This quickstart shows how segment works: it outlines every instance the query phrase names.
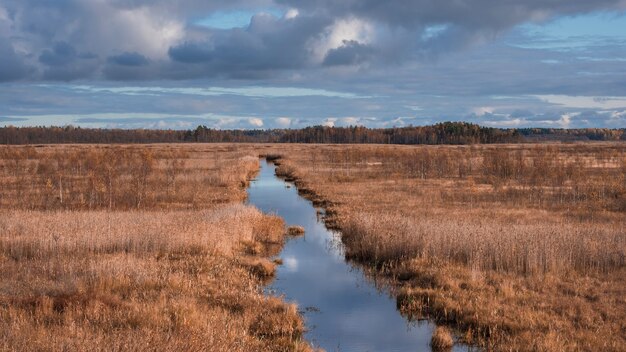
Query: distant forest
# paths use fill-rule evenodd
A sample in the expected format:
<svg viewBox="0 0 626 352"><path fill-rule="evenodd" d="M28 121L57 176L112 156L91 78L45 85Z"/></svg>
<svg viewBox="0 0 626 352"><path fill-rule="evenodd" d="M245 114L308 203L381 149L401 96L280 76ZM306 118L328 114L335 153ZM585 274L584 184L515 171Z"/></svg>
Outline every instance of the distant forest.
<svg viewBox="0 0 626 352"><path fill-rule="evenodd" d="M62 127L8 127L0 128L0 144L44 144L67 143L189 143L193 142L210 143L233 142L244 143L325 143L406 144L470 144L515 143L551 141L607 141L626 140L626 128L618 129L595 128L591 129L556 129L538 128L504 129L486 127L464 122L445 122L429 126L376 129L357 126L351 127L335 127L317 126L300 129L246 130L219 130L200 126L193 130L111 129L95 129L70 126Z"/></svg>

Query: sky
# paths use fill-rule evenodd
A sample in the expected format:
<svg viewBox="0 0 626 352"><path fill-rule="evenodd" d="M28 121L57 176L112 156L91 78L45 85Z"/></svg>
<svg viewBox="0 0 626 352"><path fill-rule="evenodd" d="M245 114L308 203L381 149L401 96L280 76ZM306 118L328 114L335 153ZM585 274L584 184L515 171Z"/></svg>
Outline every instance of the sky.
<svg viewBox="0 0 626 352"><path fill-rule="evenodd" d="M444 121L465 121L493 127L626 128L626 0L438 0L53 0L0 0L0 126L61 126L192 129L199 125L221 129L298 128L315 125L338 126L396 127L426 125Z"/></svg>

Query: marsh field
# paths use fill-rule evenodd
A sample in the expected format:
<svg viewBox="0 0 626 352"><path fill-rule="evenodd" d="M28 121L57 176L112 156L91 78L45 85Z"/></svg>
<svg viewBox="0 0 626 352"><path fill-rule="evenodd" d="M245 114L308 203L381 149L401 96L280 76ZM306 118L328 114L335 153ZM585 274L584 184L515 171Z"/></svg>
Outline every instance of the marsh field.
<svg viewBox="0 0 626 352"><path fill-rule="evenodd" d="M259 169L259 157L266 157L278 164L277 175L294 182L301 194L325 210L327 226L340 230L347 260L366 271L370 279L397 297L397 308L408 320L431 319L461 342L495 351L625 351L626 343L626 142L451 146L207 144L0 146L0 350L202 350L225 351L304 351L312 349L303 336L306 327L297 306L264 294L264 286L271 280L277 264L268 259L278 254L288 232L282 219L244 204L247 184Z"/></svg>
<svg viewBox="0 0 626 352"><path fill-rule="evenodd" d="M300 351L309 349L300 338L304 327L295 306L262 294L262 287L276 266L266 258L281 247L285 231L284 220L243 204L247 182L258 170L258 155L234 146L167 146L89 146L1 147L0 155L0 350L73 350L127 350Z"/></svg>

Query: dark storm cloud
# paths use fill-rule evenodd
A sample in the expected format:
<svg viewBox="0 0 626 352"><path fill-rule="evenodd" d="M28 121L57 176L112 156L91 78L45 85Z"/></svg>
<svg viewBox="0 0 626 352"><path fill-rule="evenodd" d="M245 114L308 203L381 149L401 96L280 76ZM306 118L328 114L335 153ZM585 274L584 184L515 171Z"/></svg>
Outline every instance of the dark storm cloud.
<svg viewBox="0 0 626 352"><path fill-rule="evenodd" d="M259 14L252 17L250 24L246 29L216 30L212 32L210 41L192 42L186 42L169 49L169 57L177 63L196 64L201 66L194 68L208 75L223 74L232 76L241 73L261 72L272 70L297 69L307 67L311 64L310 52L306 45L330 23L328 18L300 16L291 19L279 18L269 14Z"/></svg>
<svg viewBox="0 0 626 352"><path fill-rule="evenodd" d="M125 65L113 64L109 63L103 68L102 72L105 78L111 80L115 81L138 80L148 80L152 79L156 76L158 76L158 72L155 72L155 68L145 65L136 66L132 65Z"/></svg>
<svg viewBox="0 0 626 352"><path fill-rule="evenodd" d="M150 62L146 57L138 53L134 52L126 52L119 55L107 57L107 63L123 66L129 66L134 67L145 66L149 64Z"/></svg>
<svg viewBox="0 0 626 352"><path fill-rule="evenodd" d="M68 81L76 79L90 77L94 75L98 69L99 65L97 54L89 53L79 53L73 46L66 42L56 42L52 48L43 50L38 59L43 66L43 79L54 80Z"/></svg>
<svg viewBox="0 0 626 352"><path fill-rule="evenodd" d="M169 55L172 60L183 63L205 63L211 61L214 51L209 43L195 43L187 42L170 48L168 52Z"/></svg>
<svg viewBox="0 0 626 352"><path fill-rule="evenodd" d="M582 38L590 45L567 46L578 39L544 36L539 32L549 25L532 32L517 25L530 22L543 23L566 16L606 10L615 15L626 6L626 0L571 1L399 0L385 2L370 0L178 0L0 0L0 93L0 107L5 118L17 118L44 114L67 122L67 115L101 119L100 113L117 114L114 120L131 111L135 117L160 116L151 120L121 120L127 126L157 126L164 119L193 124L208 114L238 117L219 121L219 126L250 127L249 118L264 118L264 126L303 126L323 123L339 125L360 124L379 127L430 123L458 118L499 126L548 126L625 125L625 115L621 106L613 110L597 105L587 109L538 98L542 95L597 96L626 96L626 43L617 29L616 38ZM307 88L348 94L328 96L250 95L235 91L218 96L185 94L188 87L241 88L297 90ZM228 14L229 10L247 13L237 29L211 29L202 19ZM171 90L121 93L115 89L135 86L180 88ZM81 80L82 90L68 88L74 84L39 83L54 80ZM112 121L79 120L86 124L116 123ZM88 91L87 86L111 88L106 91ZM345 98L356 94L363 99Z"/></svg>
<svg viewBox="0 0 626 352"><path fill-rule="evenodd" d="M626 5L622 0L599 0L595 1L579 0L555 0L551 1L537 0L520 1L516 0L466 0L448 1L426 0L398 0L390 1L368 0L276 0L277 3L314 12L321 12L341 17L348 16L354 16L367 18L396 26L414 27L432 24L441 24L450 23L473 29L486 28L497 30L509 28L514 25L529 20L542 20L554 15L570 15L605 9L624 9Z"/></svg>
<svg viewBox="0 0 626 352"><path fill-rule="evenodd" d="M39 61L44 64L50 66L62 66L67 65L73 62L77 57L76 51L74 47L69 44L65 42L56 43L52 49L45 49L39 57Z"/></svg>
<svg viewBox="0 0 626 352"><path fill-rule="evenodd" d="M329 50L324 59L323 65L327 66L346 65L355 65L369 60L375 54L375 50L369 46L365 45L353 40L348 41L344 41L340 47Z"/></svg>
<svg viewBox="0 0 626 352"><path fill-rule="evenodd" d="M400 0L383 2L376 0L248 0L216 1L186 0L177 1L119 0L88 1L80 0L4 0L0 5L0 35L6 43L0 44L5 58L0 73L0 80L18 80L28 73L35 80L39 78L66 80L104 76L105 78L124 79L122 72L109 66L148 66L147 61L155 68L140 74L129 74L128 79L145 79L149 71L154 79L183 78L220 75L233 77L266 78L268 70L274 72L333 66L350 66L372 63L383 65L396 65L404 60L431 59L442 54L489 40L519 23L545 20L554 16L579 14L597 10L624 9L623 0L573 1L498 1L488 0L468 1ZM217 11L263 8L299 9L299 17L277 18L270 15L255 15L246 29L208 30L192 25L193 20ZM373 34L366 41L349 35L333 44L335 26L345 19L355 19L372 27ZM38 70L24 70L29 65L38 66ZM13 51L17 44L23 49L19 54ZM96 56L109 59L96 61Z"/></svg>
<svg viewBox="0 0 626 352"><path fill-rule="evenodd" d="M446 52L487 40L519 23L545 20L557 15L572 15L597 10L624 9L624 0L572 1L496 1L486 0L470 1L400 0L383 2L376 0L244 0L222 1L108 0L95 2L76 0L0 0L0 7L7 15L3 20L0 13L0 28L7 28L11 42L1 44L6 63L0 70L0 80L14 80L26 74L25 66L38 65L42 76L31 75L31 79L39 78L66 80L93 77L103 74L105 78L124 79L122 66L154 66L153 70L144 70L143 74L129 74L128 79L145 79L149 71L153 78L185 78L201 76L268 77L264 72L335 66L351 66L365 63L396 64L406 59L431 58ZM190 25L192 18L230 9L260 9L274 6L299 9L299 17L279 18L269 15L255 15L246 29L206 30ZM339 38L345 41L327 47L318 60L314 59L316 43L323 48L337 22L352 18L373 26L374 35L366 42L353 37ZM18 42L25 50L18 54L11 50ZM440 26L437 32L432 34L433 26ZM97 61L96 56L109 59Z"/></svg>
<svg viewBox="0 0 626 352"><path fill-rule="evenodd" d="M0 37L0 82L11 81L24 78L29 72L28 68L15 52L11 44Z"/></svg>
<svg viewBox="0 0 626 352"><path fill-rule="evenodd" d="M151 62L148 58L141 54L134 52L126 52L119 55L111 56L107 58L103 73L107 79L120 81L121 80L141 80L152 79L157 76L156 67L150 66Z"/></svg>

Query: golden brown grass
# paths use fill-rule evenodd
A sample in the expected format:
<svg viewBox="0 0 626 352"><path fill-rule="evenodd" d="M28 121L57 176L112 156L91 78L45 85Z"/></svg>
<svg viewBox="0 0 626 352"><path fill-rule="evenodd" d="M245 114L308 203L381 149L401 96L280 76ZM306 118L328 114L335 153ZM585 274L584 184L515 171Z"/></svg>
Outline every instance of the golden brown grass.
<svg viewBox="0 0 626 352"><path fill-rule="evenodd" d="M172 145L122 146L92 145L46 146L40 147L0 146L0 182L4 185L0 189L0 208L41 209L193 209L206 208L219 204L242 200L246 197L245 188L249 178L258 170L258 156L252 149L244 146L240 148L230 145Z"/></svg>
<svg viewBox="0 0 626 352"><path fill-rule="evenodd" d="M260 286L272 277L275 263L265 258L277 252L285 231L280 220L236 204L244 198L247 180L258 168L257 155L281 154L279 175L295 180L302 193L327 209L327 224L342 229L347 256L367 266L374 275L387 279L398 298L398 308L409 317L428 316L452 328L466 341L497 350L559 351L564 350L626 350L626 215L626 145L622 143L583 144L456 146L341 146L203 145L0 147L0 320L0 349L52 350L65 349L124 349L295 350L309 348L299 340L303 327L295 307L262 295Z"/></svg>
<svg viewBox="0 0 626 352"><path fill-rule="evenodd" d="M184 146L116 147L109 149L128 158L115 165L115 188L92 187L91 178L99 180L111 156L105 147L77 146L12 149L9 153L24 153L16 168L0 171L1 186L0 238L0 350L50 351L67 350L133 350L292 351L310 350L301 339L304 326L295 306L262 294L263 283L272 276L275 264L265 257L275 254L282 244L286 230L282 218L262 214L255 208L237 204L245 195L244 187L249 176L258 169L258 160L253 153L223 145L212 146ZM63 166L63 191L55 177L49 187L48 176L56 171L27 174L47 163L57 170L65 155L96 155L102 166L85 166L92 161L81 161ZM132 163L151 153L154 165L145 178L138 204ZM168 180L169 163L184 164L183 170ZM86 204L80 201L80 194L94 201Z"/></svg>
<svg viewBox="0 0 626 352"><path fill-rule="evenodd" d="M287 234L291 236L302 236L305 234L305 230L304 227L300 226L289 226L287 230Z"/></svg>
<svg viewBox="0 0 626 352"><path fill-rule="evenodd" d="M454 342L450 332L447 328L441 326L437 326L432 336L431 341L431 346L434 351L450 351L454 344Z"/></svg>
<svg viewBox="0 0 626 352"><path fill-rule="evenodd" d="M411 317L427 316L456 327L466 341L498 350L609 350L617 351L626 349L626 192L626 143L590 143L578 144L459 146L293 146L281 152L279 175L294 180L303 194L327 209L329 227L341 228L346 246L346 256L366 265L375 273L391 280L401 311Z"/></svg>

